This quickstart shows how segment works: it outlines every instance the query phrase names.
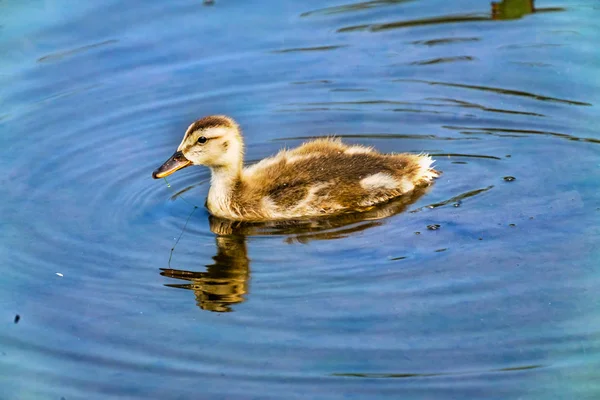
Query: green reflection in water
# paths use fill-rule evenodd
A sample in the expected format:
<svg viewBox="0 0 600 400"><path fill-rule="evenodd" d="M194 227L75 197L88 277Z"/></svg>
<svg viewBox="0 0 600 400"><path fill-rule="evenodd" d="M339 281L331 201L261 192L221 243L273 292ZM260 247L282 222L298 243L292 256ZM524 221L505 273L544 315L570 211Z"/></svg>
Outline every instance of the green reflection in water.
<svg viewBox="0 0 600 400"><path fill-rule="evenodd" d="M470 22L477 22L495 20L504 20L517 19L531 13L552 12L566 11L561 7L534 8L534 0L504 0L498 3L494 2L491 3L491 14L458 14L398 21L386 23L364 24L348 26L337 29L338 33L365 31L376 32L402 28L431 25L450 24Z"/></svg>
<svg viewBox="0 0 600 400"><path fill-rule="evenodd" d="M534 0L503 0L500 2L492 2L491 5L492 19L503 20L517 19L522 17L525 15L535 12Z"/></svg>

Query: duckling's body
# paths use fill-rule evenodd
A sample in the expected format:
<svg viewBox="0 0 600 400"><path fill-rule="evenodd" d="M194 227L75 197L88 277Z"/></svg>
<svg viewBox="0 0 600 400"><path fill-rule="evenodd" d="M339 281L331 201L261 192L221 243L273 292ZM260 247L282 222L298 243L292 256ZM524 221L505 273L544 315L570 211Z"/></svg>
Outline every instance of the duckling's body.
<svg viewBox="0 0 600 400"><path fill-rule="evenodd" d="M177 152L152 175L156 178L166 176L178 169L194 164L207 165L212 171L211 185L207 200L207 208L215 216L235 220L257 221L291 219L329 215L349 211L363 211L375 205L410 192L416 187L427 185L439 174L432 167L433 160L428 155L398 154L382 154L363 146L347 146L337 139L320 139L308 142L293 150L282 150L276 155L242 169L243 151L243 142L238 126L232 119L222 116L211 116L197 121L189 127Z"/></svg>

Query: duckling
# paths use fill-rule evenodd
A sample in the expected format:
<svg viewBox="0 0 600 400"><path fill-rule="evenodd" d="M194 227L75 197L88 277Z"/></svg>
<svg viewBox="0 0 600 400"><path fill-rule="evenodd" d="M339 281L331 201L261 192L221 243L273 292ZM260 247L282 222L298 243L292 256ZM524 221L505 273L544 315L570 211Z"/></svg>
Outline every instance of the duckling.
<svg viewBox="0 0 600 400"><path fill-rule="evenodd" d="M240 221L263 221L297 219L369 210L376 205L412 192L416 188L428 185L440 174L432 167L433 161L429 155L399 154L382 154L369 147L357 145L347 145L335 138L326 138L309 141L294 149L284 149L277 154L248 167L243 168L244 144L239 125L230 117L217 115L205 117L196 121L189 126L176 152L151 175L156 179L162 178L191 165L203 165L211 168L211 183L206 203L209 212L215 216L226 219Z"/></svg>

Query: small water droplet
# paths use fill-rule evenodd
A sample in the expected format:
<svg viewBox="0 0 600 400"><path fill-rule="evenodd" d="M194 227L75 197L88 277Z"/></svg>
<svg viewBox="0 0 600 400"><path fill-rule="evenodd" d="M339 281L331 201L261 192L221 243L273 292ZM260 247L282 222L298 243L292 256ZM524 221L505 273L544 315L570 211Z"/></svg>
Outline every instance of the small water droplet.
<svg viewBox="0 0 600 400"><path fill-rule="evenodd" d="M511 227L515 227L517 225L513 223L512 223L508 225Z"/></svg>
<svg viewBox="0 0 600 400"><path fill-rule="evenodd" d="M414 232L416 236L417 235L420 235L422 233L420 232L416 231L418 232Z"/></svg>
<svg viewBox="0 0 600 400"><path fill-rule="evenodd" d="M455 207L460 207L462 204L462 200L461 202L460 200L456 202L452 205Z"/></svg>
<svg viewBox="0 0 600 400"><path fill-rule="evenodd" d="M427 228L429 230L437 230L442 226L438 224L430 224L432 225L428 225Z"/></svg>
<svg viewBox="0 0 600 400"><path fill-rule="evenodd" d="M14 318L14 323L17 324L20 320L20 315L18 314L16 314Z"/></svg>
<svg viewBox="0 0 600 400"><path fill-rule="evenodd" d="M512 176L506 176L502 178L504 179L503 180L507 182L511 182L515 180L516 180L516 178Z"/></svg>
<svg viewBox="0 0 600 400"><path fill-rule="evenodd" d="M511 156L512 155L508 154L504 156L507 158L511 158Z"/></svg>

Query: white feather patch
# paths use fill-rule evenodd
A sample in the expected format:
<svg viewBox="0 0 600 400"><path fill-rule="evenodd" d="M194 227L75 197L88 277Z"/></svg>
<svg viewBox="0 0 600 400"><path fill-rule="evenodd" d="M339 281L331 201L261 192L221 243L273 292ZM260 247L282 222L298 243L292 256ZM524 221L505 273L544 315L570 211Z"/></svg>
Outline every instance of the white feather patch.
<svg viewBox="0 0 600 400"><path fill-rule="evenodd" d="M367 154L372 153L372 148L360 146L352 146L350 147L344 151L344 153L349 155L356 154Z"/></svg>
<svg viewBox="0 0 600 400"><path fill-rule="evenodd" d="M438 177L438 173L433 169L433 165L434 161L431 156L423 154L420 157L418 162L420 167L420 175L418 180L423 180L429 182L434 178Z"/></svg>
<svg viewBox="0 0 600 400"><path fill-rule="evenodd" d="M368 176L360 181L360 185L366 190L381 189L395 189L399 187L399 183L390 175L386 173L379 173Z"/></svg>
<svg viewBox="0 0 600 400"><path fill-rule="evenodd" d="M294 163L305 160L309 158L313 158L315 156L313 155L292 155L286 158L286 160L287 163Z"/></svg>

